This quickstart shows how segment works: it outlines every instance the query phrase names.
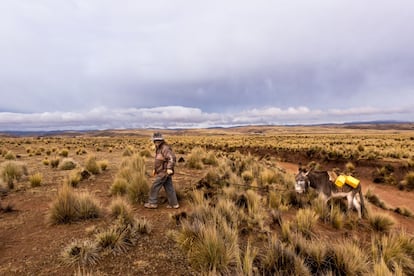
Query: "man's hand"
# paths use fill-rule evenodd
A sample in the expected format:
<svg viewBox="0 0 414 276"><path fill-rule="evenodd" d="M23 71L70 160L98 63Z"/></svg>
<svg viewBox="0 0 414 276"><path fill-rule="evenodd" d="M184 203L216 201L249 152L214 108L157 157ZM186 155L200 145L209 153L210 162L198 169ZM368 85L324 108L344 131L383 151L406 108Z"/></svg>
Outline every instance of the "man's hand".
<svg viewBox="0 0 414 276"><path fill-rule="evenodd" d="M167 169L167 173L168 175L172 175L174 173L172 169Z"/></svg>

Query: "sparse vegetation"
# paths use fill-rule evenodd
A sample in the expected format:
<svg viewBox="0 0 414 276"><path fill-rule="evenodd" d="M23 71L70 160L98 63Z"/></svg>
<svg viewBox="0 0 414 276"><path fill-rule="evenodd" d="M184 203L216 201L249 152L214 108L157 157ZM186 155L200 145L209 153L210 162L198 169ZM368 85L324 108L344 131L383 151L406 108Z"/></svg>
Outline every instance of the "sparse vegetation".
<svg viewBox="0 0 414 276"><path fill-rule="evenodd" d="M9 264L0 264L0 271L12 275L17 273L74 275L141 274L162 274L168 269L179 274L204 275L408 275L414 270L412 228L409 234L399 235L402 227L410 227L412 212L405 204L412 196L410 189L410 174L414 169L414 135L401 132L371 132L322 128L316 133L296 127L290 127L281 131L276 127L264 127L265 131L240 133L238 129L209 130L212 134L204 135L204 130L170 130L181 134L169 136L169 142L182 159L177 165L174 179L181 208L177 210L165 209L165 195L161 192L158 210L144 210L141 203L147 200L149 179L153 161L148 138L135 131L124 130L122 137L105 132L105 137L90 135L7 138L0 138L0 152L3 159L0 169L8 162L17 162L4 157L11 151L25 168L19 176L13 178L13 189L9 189L7 180L0 178L0 207L2 228L7 237L13 233L13 244L5 238L3 242L6 248L17 247L4 252ZM313 193L299 195L294 192L294 181L290 166L284 161L309 163L316 168L331 169L354 175L361 180L378 178L380 184L366 193L369 208L375 205L383 209L378 213L370 211L367 217L359 221L354 213L346 214L346 200L330 200L328 206ZM67 159L60 153L66 149L76 166L72 171L58 170ZM46 215L49 225L41 223L46 206L43 202L52 200ZM36 174L41 176L39 189L29 189L34 183ZM170 241L158 239L159 234L169 230ZM62 259L51 258L49 253L62 251ZM399 205L388 201L394 196L403 199ZM148 260L155 261L161 266L153 268ZM397 193L385 196L383 188ZM29 238L40 240L22 244ZM191 160L192 151L199 153ZM30 266L23 265L23 261L30 261ZM28 257L21 258L22 251ZM60 264L63 260L69 267Z"/></svg>

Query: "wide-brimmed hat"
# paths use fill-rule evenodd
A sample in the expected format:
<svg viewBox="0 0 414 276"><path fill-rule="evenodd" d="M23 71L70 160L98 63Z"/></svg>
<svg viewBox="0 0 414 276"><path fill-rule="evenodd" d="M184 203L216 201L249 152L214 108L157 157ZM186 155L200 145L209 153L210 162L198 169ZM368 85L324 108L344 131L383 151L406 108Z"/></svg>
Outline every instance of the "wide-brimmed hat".
<svg viewBox="0 0 414 276"><path fill-rule="evenodd" d="M161 133L157 132L153 134L152 140L155 141L164 141L164 139Z"/></svg>

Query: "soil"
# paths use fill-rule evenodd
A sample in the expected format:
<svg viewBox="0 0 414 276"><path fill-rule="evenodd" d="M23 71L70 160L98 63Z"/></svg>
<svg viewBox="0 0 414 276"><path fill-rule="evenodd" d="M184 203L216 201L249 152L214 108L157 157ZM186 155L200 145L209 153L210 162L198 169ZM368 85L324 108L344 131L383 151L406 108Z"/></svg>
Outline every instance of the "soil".
<svg viewBox="0 0 414 276"><path fill-rule="evenodd" d="M28 185L28 181L18 184L14 191L1 199L1 207L12 205L12 212L0 212L0 275L67 275L92 273L94 275L195 275L199 274L189 264L185 255L177 247L168 235L169 230L177 229L177 225L172 217L183 212L189 212L189 203L185 196L185 191L191 190L203 176L204 171L190 170L178 163L174 183L180 197L180 209L175 210L166 208L165 192L161 191L159 209L146 209L140 204L134 205L134 214L138 217L147 219L153 227L152 232L147 236L143 236L136 247L132 247L125 253L117 255L109 255L100 260L99 265L89 268L85 271L79 271L79 268L65 265L61 262L60 256L63 249L74 240L92 239L94 230L108 227L112 220L109 216L106 208L112 199L108 192L122 158L122 152L109 152L100 151L95 154L98 160L110 159L108 169L102 173L80 183L78 190L86 190L94 194L106 211L102 218L61 225L49 225L46 220L50 204L68 173L42 165L43 156L30 156L24 152L20 153L20 160L28 164L29 170L37 166L44 177L41 187L32 188ZM360 177L364 192L368 189L373 190L388 207L406 207L414 211L414 192L401 191L392 186L374 184L370 179L369 171L361 173ZM395 218L398 228L414 235L414 219L405 217L396 213L372 207L379 212L387 212ZM293 175L297 170L297 165L290 162L276 162L277 165ZM77 162L82 163L86 157L82 155L73 157ZM152 159L148 158L147 172L151 172Z"/></svg>

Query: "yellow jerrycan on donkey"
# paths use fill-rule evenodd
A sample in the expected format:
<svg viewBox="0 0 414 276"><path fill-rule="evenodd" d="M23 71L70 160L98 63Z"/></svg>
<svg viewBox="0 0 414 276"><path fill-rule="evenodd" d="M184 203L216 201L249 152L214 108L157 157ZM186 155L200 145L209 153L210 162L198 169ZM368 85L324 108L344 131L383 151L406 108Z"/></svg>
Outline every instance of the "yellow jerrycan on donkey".
<svg viewBox="0 0 414 276"><path fill-rule="evenodd" d="M335 185L339 187L340 188L345 184L347 184L354 188L358 187L360 180L351 176L343 175L339 175L335 181Z"/></svg>

